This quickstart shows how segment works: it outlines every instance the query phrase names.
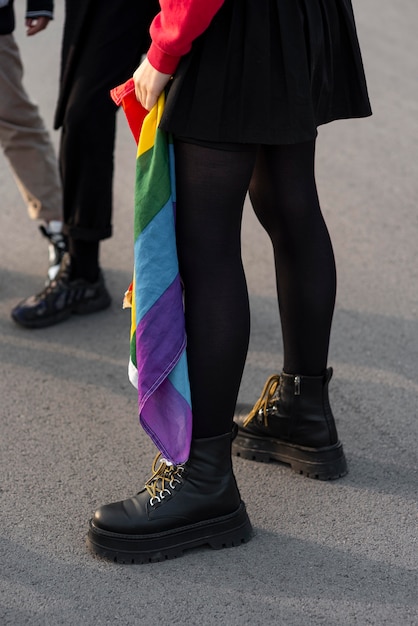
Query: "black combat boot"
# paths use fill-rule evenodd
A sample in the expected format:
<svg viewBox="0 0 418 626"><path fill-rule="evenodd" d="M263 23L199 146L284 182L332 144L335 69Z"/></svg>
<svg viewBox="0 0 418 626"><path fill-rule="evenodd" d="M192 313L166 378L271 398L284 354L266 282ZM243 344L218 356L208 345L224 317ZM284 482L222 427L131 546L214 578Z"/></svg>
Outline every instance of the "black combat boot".
<svg viewBox="0 0 418 626"><path fill-rule="evenodd" d="M157 468L158 456L154 462L153 475L145 484L145 488L132 498L100 507L95 513L90 523L87 544L91 550L101 556L123 563L139 563L154 562L181 556L184 550L206 544L215 549L240 545L250 539L252 532L251 525L239 493L232 469L231 454L231 434L192 441L189 460L183 465L171 465L161 458Z"/></svg>
<svg viewBox="0 0 418 626"><path fill-rule="evenodd" d="M233 453L243 458L267 462L272 460L289 464L294 471L309 477L323 480L339 478L347 473L347 466L342 445L338 439L335 423L329 402L328 385L332 375L332 368L329 368L324 376L315 377L289 374L274 375L269 378L260 398L249 415L236 415L234 419L238 427L238 433L232 445Z"/></svg>

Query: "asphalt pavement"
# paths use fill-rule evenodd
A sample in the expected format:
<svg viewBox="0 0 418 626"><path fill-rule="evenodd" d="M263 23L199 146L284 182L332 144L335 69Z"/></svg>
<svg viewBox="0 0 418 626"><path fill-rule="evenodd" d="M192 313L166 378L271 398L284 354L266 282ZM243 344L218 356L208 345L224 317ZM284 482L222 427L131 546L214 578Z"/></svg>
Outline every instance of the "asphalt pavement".
<svg viewBox="0 0 418 626"><path fill-rule="evenodd" d="M9 311L21 298L41 290L46 273L46 246L27 214L5 159L0 153L0 622L8 626L136 625L323 626L345 625L418 625L418 551L417 547L418 431L418 162L417 1L355 0L354 5L374 115L370 119L336 122L320 129L317 152L317 177L322 206L334 244L338 273L338 292L329 363L335 370L329 393L349 465L349 475L337 481L321 482L300 477L281 465L265 465L234 458L236 476L256 533L252 541L238 548L216 551L201 549L188 552L180 559L142 566L117 565L92 556L84 547L88 520L97 505L133 495L149 476L155 449L138 424L136 394L127 379L129 315L120 304L131 278L133 193L135 145L121 113L118 122L115 182L114 236L102 245L101 262L114 303L107 312L76 318L43 330L25 330L13 324ZM268 375L281 368L282 349L274 289L272 253L267 239L247 204L243 223L243 250L252 306L252 338L239 401L252 404ZM25 63L25 83L51 129L56 98L64 3L57 2L56 18L44 33L28 40L23 31L23 2L17 2L17 36ZM51 131L56 146L60 133Z"/></svg>

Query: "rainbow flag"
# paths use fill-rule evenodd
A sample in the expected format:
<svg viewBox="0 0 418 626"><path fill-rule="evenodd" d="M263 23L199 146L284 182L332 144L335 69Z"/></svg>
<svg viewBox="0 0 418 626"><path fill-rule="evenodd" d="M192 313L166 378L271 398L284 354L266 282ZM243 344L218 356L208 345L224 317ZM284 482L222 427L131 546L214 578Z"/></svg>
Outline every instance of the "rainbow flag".
<svg viewBox="0 0 418 626"><path fill-rule="evenodd" d="M131 318L129 379L138 390L139 422L167 461L176 464L182 463L188 460L192 429L192 417L187 362L182 286L178 267L175 231L175 213L176 207L173 145L170 138L159 126L165 102L164 92L151 112L146 111L135 98L133 79L112 90L111 95L117 105L122 104L129 125L138 145L136 168L134 224L134 262L133 281L125 297L125 305L132 307Z"/></svg>

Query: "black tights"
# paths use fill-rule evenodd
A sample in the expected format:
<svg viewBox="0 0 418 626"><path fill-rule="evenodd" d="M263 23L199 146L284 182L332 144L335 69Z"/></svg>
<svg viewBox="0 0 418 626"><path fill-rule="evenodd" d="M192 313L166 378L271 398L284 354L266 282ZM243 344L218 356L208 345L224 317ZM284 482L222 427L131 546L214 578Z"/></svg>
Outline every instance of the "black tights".
<svg viewBox="0 0 418 626"><path fill-rule="evenodd" d="M240 151L227 151L176 141L177 233L180 270L185 288L185 308L188 343L187 351L192 401L194 437L208 437L222 434L230 430L248 348L250 321L247 287L241 259L240 235L243 205L248 189L255 213L271 239L274 251L277 286L284 350L283 371L307 375L321 375L326 368L330 333L336 290L335 260L329 236L319 205L314 175L314 142L284 146L256 146Z"/></svg>

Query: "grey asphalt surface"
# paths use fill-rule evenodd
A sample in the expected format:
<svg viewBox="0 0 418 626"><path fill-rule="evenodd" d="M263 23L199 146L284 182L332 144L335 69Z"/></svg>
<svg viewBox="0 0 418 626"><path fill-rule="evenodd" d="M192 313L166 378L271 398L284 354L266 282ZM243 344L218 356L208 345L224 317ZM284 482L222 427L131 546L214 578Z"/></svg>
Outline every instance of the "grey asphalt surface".
<svg viewBox="0 0 418 626"><path fill-rule="evenodd" d="M255 530L253 541L239 548L217 551L202 549L186 553L181 559L143 566L122 566L95 558L84 548L88 519L97 505L133 495L148 477L155 449L137 424L136 393L127 380L129 313L121 308L123 293L130 281L132 261L132 195L135 147L121 113L118 125L115 184L114 236L102 245L102 265L114 302L108 312L73 319L45 330L27 331L13 325L9 312L19 299L41 290L46 272L46 246L28 217L2 153L0 159L0 624L10 626L137 624L209 625L418 625L417 589L418 293L418 164L417 1L356 0L354 4L374 113L373 118L334 123L319 130L317 176L323 210L334 242L339 280L330 358L335 373L329 392L351 471L344 479L323 483L297 476L285 467L234 459L236 475ZM256 399L267 376L281 368L282 349L275 301L271 251L266 237L246 205L243 232L243 246L252 306L252 339L239 402L250 403ZM23 33L23 1L18 3L18 36L26 66L26 84L50 128L56 96L63 3L58 3L56 19L45 32L28 41Z"/></svg>

